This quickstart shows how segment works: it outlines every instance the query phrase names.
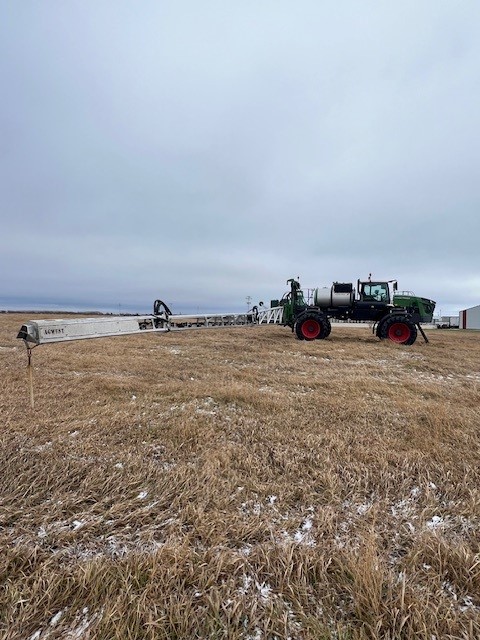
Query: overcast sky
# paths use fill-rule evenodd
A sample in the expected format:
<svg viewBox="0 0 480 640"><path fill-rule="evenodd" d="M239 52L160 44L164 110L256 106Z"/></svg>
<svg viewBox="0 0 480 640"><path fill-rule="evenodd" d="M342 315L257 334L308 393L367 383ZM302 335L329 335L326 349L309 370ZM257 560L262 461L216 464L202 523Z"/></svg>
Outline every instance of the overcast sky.
<svg viewBox="0 0 480 640"><path fill-rule="evenodd" d="M255 301L281 297L289 277L298 276L305 288L361 278L398 279L399 287L436 300L443 315L480 303L480 5L479 1L259 0L155 0L5 1L1 5L0 36L0 217L0 308L66 307L148 311L156 297L167 301L176 311L245 309L247 295Z"/></svg>

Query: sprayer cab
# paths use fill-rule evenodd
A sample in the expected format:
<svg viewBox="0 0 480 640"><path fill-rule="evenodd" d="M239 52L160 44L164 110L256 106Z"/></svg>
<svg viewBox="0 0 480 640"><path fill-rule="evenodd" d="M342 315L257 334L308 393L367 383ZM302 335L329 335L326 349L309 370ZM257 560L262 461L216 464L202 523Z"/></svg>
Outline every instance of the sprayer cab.
<svg viewBox="0 0 480 640"><path fill-rule="evenodd" d="M364 301L371 301L382 302L386 304L393 304L394 294L398 287L396 279L384 282L372 282L371 280L363 282L359 280L357 282L357 288L359 300Z"/></svg>

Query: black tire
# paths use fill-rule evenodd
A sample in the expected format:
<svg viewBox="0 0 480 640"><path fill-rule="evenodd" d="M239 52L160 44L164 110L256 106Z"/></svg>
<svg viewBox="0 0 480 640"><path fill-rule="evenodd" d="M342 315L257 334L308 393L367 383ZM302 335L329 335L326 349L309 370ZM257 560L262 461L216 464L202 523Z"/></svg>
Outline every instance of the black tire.
<svg viewBox="0 0 480 640"><path fill-rule="evenodd" d="M325 326L326 328L325 335L324 335L320 338L320 337L316 339L323 339L324 339L330 335L332 327L331 328L331 324L329 318L325 317Z"/></svg>
<svg viewBox="0 0 480 640"><path fill-rule="evenodd" d="M302 313L298 318L295 325L295 333L300 340L305 340L309 341L317 339L324 339L329 333L328 327L329 323L325 315L314 311Z"/></svg>
<svg viewBox="0 0 480 640"><path fill-rule="evenodd" d="M381 321L377 329L377 336L381 339L388 339L398 344L411 345L416 341L417 335L417 329L414 323L407 317L399 315L392 315Z"/></svg>

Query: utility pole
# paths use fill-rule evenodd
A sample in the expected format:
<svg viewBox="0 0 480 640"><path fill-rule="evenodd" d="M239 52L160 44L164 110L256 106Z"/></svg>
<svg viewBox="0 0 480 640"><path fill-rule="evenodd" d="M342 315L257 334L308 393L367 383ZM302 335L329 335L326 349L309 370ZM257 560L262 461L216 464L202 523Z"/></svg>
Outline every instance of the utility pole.
<svg viewBox="0 0 480 640"><path fill-rule="evenodd" d="M248 295L246 298L247 308L247 312L250 308L251 300L252 300L251 296Z"/></svg>

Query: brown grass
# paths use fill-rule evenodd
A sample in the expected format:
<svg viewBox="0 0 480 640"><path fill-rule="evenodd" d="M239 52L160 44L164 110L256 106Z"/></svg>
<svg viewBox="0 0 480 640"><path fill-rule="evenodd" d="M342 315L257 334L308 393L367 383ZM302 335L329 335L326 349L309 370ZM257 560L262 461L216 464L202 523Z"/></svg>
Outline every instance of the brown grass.
<svg viewBox="0 0 480 640"><path fill-rule="evenodd" d="M1 396L1 481L0 524L1 557L0 636L6 639L143 638L313 639L480 638L480 333L430 331L430 343L404 347L377 341L368 330L335 326L328 341L300 342L282 327L220 329L83 341L40 347L33 352L36 410L29 409L25 347L14 338L25 316L11 314L0 317Z"/></svg>

